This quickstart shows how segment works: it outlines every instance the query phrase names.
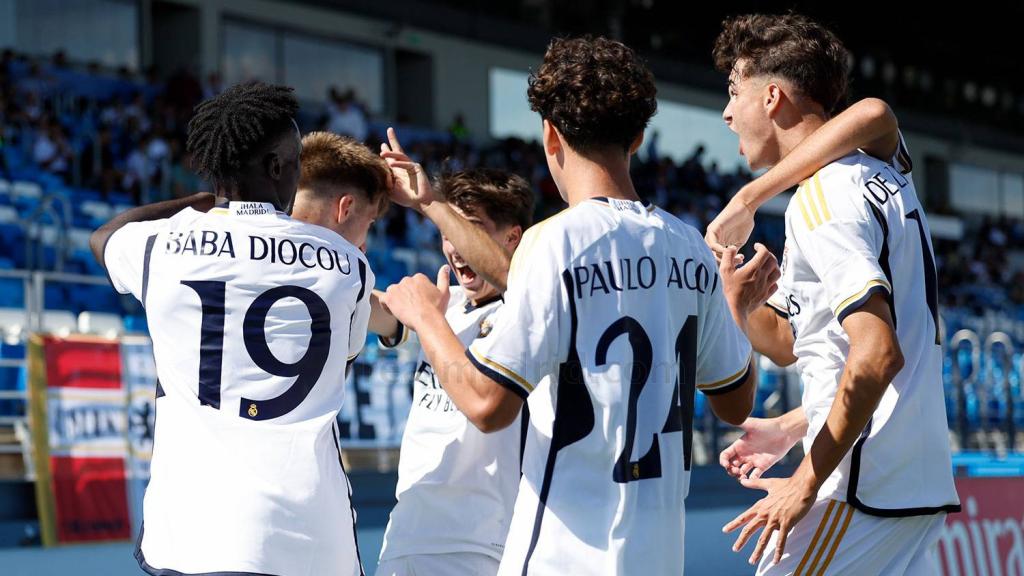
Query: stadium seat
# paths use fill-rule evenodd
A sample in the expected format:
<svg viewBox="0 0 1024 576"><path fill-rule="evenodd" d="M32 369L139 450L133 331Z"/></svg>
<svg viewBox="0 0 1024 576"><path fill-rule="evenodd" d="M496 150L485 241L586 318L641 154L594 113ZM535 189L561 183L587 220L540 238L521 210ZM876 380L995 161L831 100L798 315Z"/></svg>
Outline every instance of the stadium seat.
<svg viewBox="0 0 1024 576"><path fill-rule="evenodd" d="M14 335L20 335L27 331L27 320L25 308L16 308L10 307L8 308L0 308L0 332L5 338Z"/></svg>
<svg viewBox="0 0 1024 576"><path fill-rule="evenodd" d="M0 205L0 224L4 224L17 223L19 220L18 210L13 207L4 205Z"/></svg>
<svg viewBox="0 0 1024 576"><path fill-rule="evenodd" d="M37 182L23 181L16 181L11 187L12 194L17 198L27 198L39 200L43 194L42 188Z"/></svg>
<svg viewBox="0 0 1024 576"><path fill-rule="evenodd" d="M120 316L116 314L84 311L78 315L78 332L84 334L93 334L113 338L124 332L125 327Z"/></svg>
<svg viewBox="0 0 1024 576"><path fill-rule="evenodd" d="M4 277L0 279L0 307L17 308L25 305L24 281L19 278Z"/></svg>
<svg viewBox="0 0 1024 576"><path fill-rule="evenodd" d="M73 228L68 231L68 247L70 251L79 250L89 250L89 239L93 230L85 228Z"/></svg>
<svg viewBox="0 0 1024 576"><path fill-rule="evenodd" d="M101 219L105 221L111 217L113 212L110 204L102 201L89 200L83 202L80 207L81 212L95 218Z"/></svg>
<svg viewBox="0 0 1024 576"><path fill-rule="evenodd" d="M42 324L42 332L63 336L73 334L77 329L78 322L76 317L72 312L64 310L47 310L43 313Z"/></svg>
<svg viewBox="0 0 1024 576"><path fill-rule="evenodd" d="M146 317L143 315L131 315L124 317L124 321L125 331L129 333L148 333L148 323Z"/></svg>

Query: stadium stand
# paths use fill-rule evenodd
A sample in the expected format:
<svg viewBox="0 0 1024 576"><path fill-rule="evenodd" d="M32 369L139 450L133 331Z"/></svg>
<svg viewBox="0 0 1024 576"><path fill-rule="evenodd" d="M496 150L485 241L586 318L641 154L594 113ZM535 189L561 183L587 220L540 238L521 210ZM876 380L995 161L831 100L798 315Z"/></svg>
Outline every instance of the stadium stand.
<svg viewBox="0 0 1024 576"><path fill-rule="evenodd" d="M43 330L110 335L145 332L145 318L137 304L112 292L88 248L89 232L126 207L201 190L205 185L191 173L183 135L193 105L204 95L198 79L180 73L161 85L121 73L72 69L65 61L46 63L5 50L0 58L0 121L3 127L0 172L0 312L0 360L23 363L20 367L5 365L0 372L0 390L24 390L24 336L27 332L25 309L31 299L41 299ZM950 427L959 434L958 447L1005 451L1018 444L1011 435L1024 428L1024 397L1021 393L1022 335L996 321L1024 320L1024 252L1024 221L986 218L968 222L963 241L935 240L948 344L945 373ZM510 138L485 145L474 140L457 121L447 132L408 126L399 128L409 151L432 174L479 166L509 169L529 179L538 197L538 220L558 211L562 205L537 143ZM648 146L634 162L634 179L641 194L702 230L733 192L752 177L744 170L728 174L706 160L700 146L685 161L675 162ZM377 223L371 236L369 258L382 286L413 272L431 270L439 264L436 228L415 214L395 209ZM302 129L365 130L367 144L373 148L382 140L387 125L373 120L351 96L332 92L327 104L305 104L301 113ZM796 400L786 389L784 372L766 370L759 390L758 414L784 410ZM784 230L781 215L760 215L755 238L779 253ZM698 398L698 428L715 427ZM0 414L13 415L18 403L0 402ZM990 340L997 327L1010 333L1006 342ZM36 280L26 283L33 272L46 272L51 281ZM1000 309L998 320L984 314ZM342 117L340 105L354 111Z"/></svg>

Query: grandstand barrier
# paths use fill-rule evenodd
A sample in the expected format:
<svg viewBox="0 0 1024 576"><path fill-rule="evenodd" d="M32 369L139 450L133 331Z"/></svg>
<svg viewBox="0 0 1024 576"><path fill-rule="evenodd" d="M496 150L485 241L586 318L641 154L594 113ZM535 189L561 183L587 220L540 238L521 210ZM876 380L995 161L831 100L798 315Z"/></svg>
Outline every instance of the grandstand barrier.
<svg viewBox="0 0 1024 576"><path fill-rule="evenodd" d="M1004 332L994 332L986 338L984 343L985 355L989 359L990 363L995 362L999 370L991 369L987 371L988 382L988 390L1002 392L1002 398L1003 410L1002 419L1006 436L1006 445L1005 450L1011 453L1015 451L1016 435L1015 416L1014 412L1017 396L1014 392L1011 380L1012 365L1015 349L1012 338ZM1002 353L998 356L994 356L995 347L1000 347Z"/></svg>
<svg viewBox="0 0 1024 576"><path fill-rule="evenodd" d="M981 353L981 340L975 332L969 329L962 329L954 333L949 344L953 354L952 371L953 388L956 411L955 418L956 425L955 430L962 449L966 447L969 431L968 404L968 387L979 372ZM960 354L963 344L967 344L968 348L970 364L970 372L965 375L963 365L960 360Z"/></svg>

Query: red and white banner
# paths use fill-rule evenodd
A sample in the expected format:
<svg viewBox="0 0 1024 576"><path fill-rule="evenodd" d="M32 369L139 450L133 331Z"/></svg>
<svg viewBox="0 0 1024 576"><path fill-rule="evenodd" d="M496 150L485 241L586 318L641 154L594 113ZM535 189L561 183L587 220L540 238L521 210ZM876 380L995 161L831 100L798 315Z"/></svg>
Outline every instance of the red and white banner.
<svg viewBox="0 0 1024 576"><path fill-rule="evenodd" d="M944 576L1024 576L1024 477L1004 478L957 478L957 487L963 508L961 513L949 515L939 545L938 553Z"/></svg>
<svg viewBox="0 0 1024 576"><path fill-rule="evenodd" d="M130 479L148 475L148 465L138 463L148 461L152 436L153 376L128 365L135 352L131 343L96 338L32 336L29 347L30 410L37 502L43 543L47 545L132 539L134 533L133 494L141 493ZM152 358L147 344L141 354Z"/></svg>

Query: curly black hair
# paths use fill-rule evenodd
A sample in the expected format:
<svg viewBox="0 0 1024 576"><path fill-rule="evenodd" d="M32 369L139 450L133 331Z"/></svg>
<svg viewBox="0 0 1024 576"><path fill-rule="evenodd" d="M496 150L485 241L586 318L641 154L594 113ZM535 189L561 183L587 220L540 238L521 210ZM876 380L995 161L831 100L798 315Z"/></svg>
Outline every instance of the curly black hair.
<svg viewBox="0 0 1024 576"><path fill-rule="evenodd" d="M204 179L221 184L230 184L240 172L252 153L257 152L293 125L293 119L299 107L291 87L267 84L259 81L251 81L232 86L220 94L197 105L193 116L188 125L187 150L193 155L193 167Z"/></svg>
<svg viewBox="0 0 1024 576"><path fill-rule="evenodd" d="M653 75L633 50L619 42L600 37L584 37L571 39L554 39L548 47L542 65L529 78L528 96L531 108L554 126L574 150L583 153L611 146L619 147L626 151L643 131L657 110L656 90Z"/></svg>
<svg viewBox="0 0 1024 576"><path fill-rule="evenodd" d="M731 73L738 59L745 60L744 68L740 72L746 77L763 75L776 76L792 82L799 91L822 106L826 113L834 115L846 107L848 88L848 65L849 53L842 43L830 30L802 15L790 13L781 15L750 14L729 18L722 23L722 31L715 41L713 55L716 67L722 72Z"/></svg>

